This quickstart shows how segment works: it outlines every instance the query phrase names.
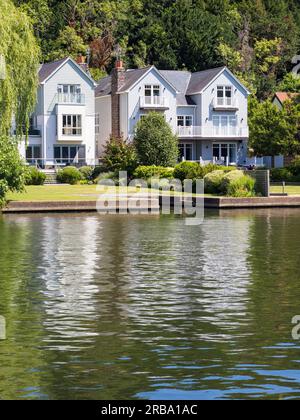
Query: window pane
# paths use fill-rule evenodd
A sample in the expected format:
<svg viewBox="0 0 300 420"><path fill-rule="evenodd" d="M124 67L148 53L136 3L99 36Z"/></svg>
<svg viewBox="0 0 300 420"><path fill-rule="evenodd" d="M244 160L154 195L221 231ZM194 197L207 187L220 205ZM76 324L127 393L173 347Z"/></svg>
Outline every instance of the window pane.
<svg viewBox="0 0 300 420"><path fill-rule="evenodd" d="M186 147L186 160L191 161L192 159L192 146L191 144L187 144Z"/></svg>
<svg viewBox="0 0 300 420"><path fill-rule="evenodd" d="M179 156L181 161L183 159L185 155L184 150L184 146L183 144L179 144Z"/></svg>
<svg viewBox="0 0 300 420"><path fill-rule="evenodd" d="M81 161L83 159L84 161L86 157L85 154L85 148L84 146L80 146L78 149L78 157Z"/></svg>
<svg viewBox="0 0 300 420"><path fill-rule="evenodd" d="M214 144L213 147L213 156L219 160L220 158L220 149L219 144Z"/></svg>
<svg viewBox="0 0 300 420"><path fill-rule="evenodd" d="M182 116L178 116L177 119L177 125L180 126L184 126L184 117Z"/></svg>
<svg viewBox="0 0 300 420"><path fill-rule="evenodd" d="M191 127L193 124L193 117L191 116L187 116L186 119L186 125L187 127Z"/></svg>
<svg viewBox="0 0 300 420"><path fill-rule="evenodd" d="M28 146L26 150L26 159L32 159L33 155L32 157L32 147L30 146Z"/></svg>
<svg viewBox="0 0 300 420"><path fill-rule="evenodd" d="M77 147L70 147L70 159L74 160L77 154Z"/></svg>
<svg viewBox="0 0 300 420"><path fill-rule="evenodd" d="M57 160L61 158L61 148L57 146L55 146L54 149L54 158Z"/></svg>
<svg viewBox="0 0 300 420"><path fill-rule="evenodd" d="M69 148L67 147L62 147L62 157L64 160L69 158Z"/></svg>
<svg viewBox="0 0 300 420"><path fill-rule="evenodd" d="M33 149L33 155L35 156L32 156L36 159L42 158L41 157L41 150L40 146L35 146Z"/></svg>

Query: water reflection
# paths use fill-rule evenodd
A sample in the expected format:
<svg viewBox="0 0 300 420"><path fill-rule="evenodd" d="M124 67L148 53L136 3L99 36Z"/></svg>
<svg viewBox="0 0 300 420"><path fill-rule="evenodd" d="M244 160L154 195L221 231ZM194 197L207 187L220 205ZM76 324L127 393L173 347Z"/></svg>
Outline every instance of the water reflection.
<svg viewBox="0 0 300 420"><path fill-rule="evenodd" d="M291 340L291 318L300 312L299 303L300 211L265 210L252 212L208 212L205 223L198 227L187 227L179 216L146 217L82 215L6 216L0 220L0 314L5 315L8 322L8 340L0 343L0 398L43 398L191 398L300 397L299 355L300 345Z"/></svg>

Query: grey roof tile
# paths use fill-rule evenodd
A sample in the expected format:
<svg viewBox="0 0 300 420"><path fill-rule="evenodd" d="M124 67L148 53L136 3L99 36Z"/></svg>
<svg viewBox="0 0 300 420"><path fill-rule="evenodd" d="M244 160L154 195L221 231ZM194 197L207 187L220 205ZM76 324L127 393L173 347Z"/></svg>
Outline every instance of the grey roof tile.
<svg viewBox="0 0 300 420"><path fill-rule="evenodd" d="M190 95L201 92L222 70L226 68L227 67L218 67L220 68L211 69L199 72L193 73L192 73L189 85L186 92L186 95Z"/></svg>
<svg viewBox="0 0 300 420"><path fill-rule="evenodd" d="M69 59L66 57L64 58L59 60L44 64L42 64L39 70L39 82L42 83L57 69L66 61Z"/></svg>

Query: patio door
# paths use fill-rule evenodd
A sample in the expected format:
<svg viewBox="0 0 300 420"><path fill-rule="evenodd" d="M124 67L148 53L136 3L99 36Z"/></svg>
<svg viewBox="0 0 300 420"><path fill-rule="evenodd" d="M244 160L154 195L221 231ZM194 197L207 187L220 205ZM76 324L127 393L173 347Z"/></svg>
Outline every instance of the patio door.
<svg viewBox="0 0 300 420"><path fill-rule="evenodd" d="M188 161L192 161L193 159L193 145L190 143L182 143L184 144L179 144L180 160L181 161L183 160Z"/></svg>
<svg viewBox="0 0 300 420"><path fill-rule="evenodd" d="M213 144L213 156L214 160L218 163L221 163L225 165L228 164L236 164L237 162L237 144L233 143L217 143Z"/></svg>

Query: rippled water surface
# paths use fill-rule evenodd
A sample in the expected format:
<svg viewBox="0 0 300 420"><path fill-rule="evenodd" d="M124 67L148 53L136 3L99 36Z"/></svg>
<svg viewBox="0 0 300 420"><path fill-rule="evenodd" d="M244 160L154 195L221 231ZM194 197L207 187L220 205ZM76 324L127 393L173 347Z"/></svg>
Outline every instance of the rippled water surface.
<svg viewBox="0 0 300 420"><path fill-rule="evenodd" d="M0 314L7 320L7 339L0 342L0 399L24 398L41 399L167 399L300 398L300 342L292 340L292 318L300 313L300 210L266 210L253 212L207 212L204 225L188 227L180 217L172 216L151 217L80 215L41 215L0 217Z"/></svg>

